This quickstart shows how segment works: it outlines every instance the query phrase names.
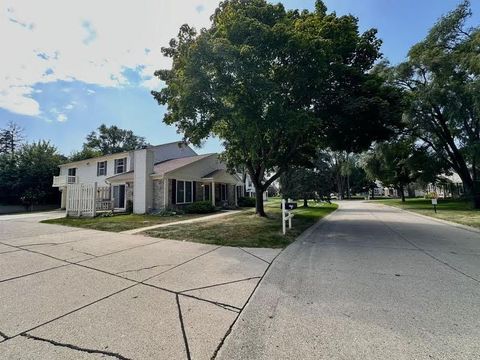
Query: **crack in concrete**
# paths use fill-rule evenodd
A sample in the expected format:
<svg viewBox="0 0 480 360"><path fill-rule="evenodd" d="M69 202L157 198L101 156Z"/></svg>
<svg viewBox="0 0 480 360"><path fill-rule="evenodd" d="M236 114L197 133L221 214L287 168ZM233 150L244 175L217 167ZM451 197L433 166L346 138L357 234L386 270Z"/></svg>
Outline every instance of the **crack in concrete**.
<svg viewBox="0 0 480 360"><path fill-rule="evenodd" d="M179 300L179 296L180 295L176 294L176 300L179 318L182 333L184 341L185 349L187 356L187 360L191 360L191 356L189 346L188 340L183 319L183 318L180 301Z"/></svg>
<svg viewBox="0 0 480 360"><path fill-rule="evenodd" d="M1 331L0 332L0 337L4 338L3 339L3 340L0 339L1 341L0 342L4 341L9 339L10 337Z"/></svg>
<svg viewBox="0 0 480 360"><path fill-rule="evenodd" d="M119 272L115 273L116 274L122 274L132 272L140 272L140 271L153 269L158 267L173 266L175 265L173 264L157 264L159 265L155 265L141 268L137 269L132 269ZM156 274L155 276L157 276Z"/></svg>
<svg viewBox="0 0 480 360"><path fill-rule="evenodd" d="M48 245L51 246L56 246L60 244L58 243L47 242L45 243L34 243L24 244L20 245L23 247L38 246Z"/></svg>
<svg viewBox="0 0 480 360"><path fill-rule="evenodd" d="M260 279L256 285L254 289L245 303L230 326L219 344L215 350L211 358L211 360L215 360L218 354L218 353L224 344L227 338L230 334L233 328L233 327L239 318L241 314L250 301L250 300L258 287L270 268L273 263L283 251L283 248L273 259L271 263L270 262Z"/></svg>
<svg viewBox="0 0 480 360"><path fill-rule="evenodd" d="M92 349L80 347L72 344L61 343L54 340L39 337L26 333L19 335L21 336L30 339L49 343L55 346L68 348L71 349L92 354L98 354L105 355L116 358L122 360L132 360L120 354L108 351Z"/></svg>
<svg viewBox="0 0 480 360"><path fill-rule="evenodd" d="M268 264L269 264L271 263L266 260L258 256L253 254L246 250L240 247L239 248L239 249L252 256Z"/></svg>
<svg viewBox="0 0 480 360"><path fill-rule="evenodd" d="M220 283L215 284L201 287L188 289L180 291L178 292L181 294L192 291L205 289L225 285L232 284L240 282L247 281L255 279L259 279L262 277L258 276L256 277L251 277L243 279Z"/></svg>

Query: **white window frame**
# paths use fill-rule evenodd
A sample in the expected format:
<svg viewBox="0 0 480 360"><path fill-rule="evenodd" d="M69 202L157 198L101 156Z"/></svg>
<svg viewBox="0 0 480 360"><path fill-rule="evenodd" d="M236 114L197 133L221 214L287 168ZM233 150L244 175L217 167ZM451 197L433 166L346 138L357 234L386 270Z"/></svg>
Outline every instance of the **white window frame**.
<svg viewBox="0 0 480 360"><path fill-rule="evenodd" d="M67 173L68 176L76 176L77 168L73 167L74 168L68 168ZM69 173L72 171L73 171L73 174Z"/></svg>
<svg viewBox="0 0 480 360"><path fill-rule="evenodd" d="M113 184L111 188L111 198L114 198L114 187L118 186L116 187L124 186L124 198L123 207L114 207L114 209L120 210L124 210L126 209L127 197L127 184L125 183L115 183L117 184Z"/></svg>
<svg viewBox="0 0 480 360"><path fill-rule="evenodd" d="M188 180L177 179L176 182L176 190L175 188L176 194L176 204L188 204L193 202L193 187L194 181ZM190 182L191 192L191 197L190 201L186 201L186 190L187 182ZM183 199L179 199L179 184L182 183L183 185Z"/></svg>
<svg viewBox="0 0 480 360"><path fill-rule="evenodd" d="M106 176L107 174L107 161L105 160L106 161L101 161L97 162L97 176ZM101 165L102 163L103 167ZM104 171L103 172L103 173L100 172Z"/></svg>
<svg viewBox="0 0 480 360"><path fill-rule="evenodd" d="M125 157L126 158L122 158L116 159L114 161L114 174L121 174L126 172L127 162L127 158ZM121 172L117 171L119 166L118 163L119 161L123 161L122 170Z"/></svg>

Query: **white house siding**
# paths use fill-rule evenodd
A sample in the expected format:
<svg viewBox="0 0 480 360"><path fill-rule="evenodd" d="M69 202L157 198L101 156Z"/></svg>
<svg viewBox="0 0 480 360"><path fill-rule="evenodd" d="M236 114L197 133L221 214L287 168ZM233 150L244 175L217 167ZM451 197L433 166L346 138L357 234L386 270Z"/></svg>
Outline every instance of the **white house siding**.
<svg viewBox="0 0 480 360"><path fill-rule="evenodd" d="M151 210L153 205L153 181L150 175L153 170L154 158L154 154L151 150L145 149L135 151L134 156L135 165L134 170L135 195L133 202L133 210L135 214L142 214Z"/></svg>
<svg viewBox="0 0 480 360"><path fill-rule="evenodd" d="M81 162L61 165L60 170L60 175L68 175L68 169L72 168L76 168L77 182L87 184L97 182L98 186L103 186L107 185L104 179L115 175L114 168L115 159L127 158L127 162L126 171L132 170L133 164L133 160L132 158L133 152L128 153L124 153L108 156L110 157L105 157L89 159ZM104 176L97 176L97 162L107 161L107 174Z"/></svg>

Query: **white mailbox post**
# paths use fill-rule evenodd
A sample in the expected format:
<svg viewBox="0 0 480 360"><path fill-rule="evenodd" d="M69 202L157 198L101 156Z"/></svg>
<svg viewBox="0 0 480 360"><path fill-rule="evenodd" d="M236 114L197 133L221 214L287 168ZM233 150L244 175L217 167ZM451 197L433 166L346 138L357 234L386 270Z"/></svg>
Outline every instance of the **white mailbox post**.
<svg viewBox="0 0 480 360"><path fill-rule="evenodd" d="M282 204L282 228L284 236L286 233L286 223L288 220L288 226L290 230L292 227L292 219L294 216L294 215L291 211L291 210L286 208L286 200L284 199L283 198L281 202Z"/></svg>

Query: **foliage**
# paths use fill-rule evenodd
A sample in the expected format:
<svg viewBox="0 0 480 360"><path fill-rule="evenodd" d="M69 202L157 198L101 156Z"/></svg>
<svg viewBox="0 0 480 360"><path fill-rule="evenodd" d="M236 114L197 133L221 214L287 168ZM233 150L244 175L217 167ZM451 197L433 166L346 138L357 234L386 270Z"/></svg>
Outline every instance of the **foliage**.
<svg viewBox="0 0 480 360"><path fill-rule="evenodd" d="M79 161L92 158L101 156L103 155L100 151L91 149L84 146L82 149L83 150L72 152L68 158L68 161L71 162Z"/></svg>
<svg viewBox="0 0 480 360"><path fill-rule="evenodd" d="M408 61L394 68L392 79L407 93L409 104L407 115L408 126L423 144L432 151L460 176L465 187L472 197L476 207L480 209L480 189L475 186L480 179L480 64L478 57L480 42L480 27L467 28L466 21L471 14L469 1L464 1L456 9L440 19L429 32L425 39L412 47L409 53Z"/></svg>
<svg viewBox="0 0 480 360"><path fill-rule="evenodd" d="M239 197L237 201L239 207L255 207L255 198L251 197Z"/></svg>
<svg viewBox="0 0 480 360"><path fill-rule="evenodd" d="M148 145L146 142L144 137L137 136L130 130L122 129L114 125L107 127L104 123L98 127L98 131L92 131L86 138L86 142L84 143L83 150L74 154L78 159L82 159L83 156L87 156L92 157L89 155L96 154L93 156L98 156L97 154L105 155L138 149Z"/></svg>
<svg viewBox="0 0 480 360"><path fill-rule="evenodd" d="M216 209L211 202L212 201L197 201L188 205L185 209L186 213L195 214L197 214L212 213L216 211Z"/></svg>
<svg viewBox="0 0 480 360"><path fill-rule="evenodd" d="M224 159L231 169L245 166L256 189L256 212L264 217L262 194L280 175L291 167L310 165L318 145L340 148L347 146L350 151L359 151L369 146L372 140L382 140L391 135L391 130L399 121L400 113L397 108L399 92L392 87L385 86L382 78L369 71L379 56L380 43L373 29L360 35L357 20L354 16L338 16L334 13L327 14L323 2L317 1L315 11L288 11L280 4L271 4L263 0L228 0L222 2L212 17L212 26L198 33L187 25L183 25L176 39L172 39L168 48L162 49L164 54L173 60L172 70L160 70L155 73L167 85L160 92L151 92L160 105L169 105L163 122L176 125L187 141L199 146L205 138L214 135L222 139L225 148Z"/></svg>
<svg viewBox="0 0 480 360"><path fill-rule="evenodd" d="M22 203L29 205L39 203L51 203L57 201L58 191L52 187L52 177L58 174L58 165L65 161L64 157L58 154L57 149L47 141L40 141L35 143L23 145L20 149L13 154L6 154L0 155L0 201L10 203Z"/></svg>
<svg viewBox="0 0 480 360"><path fill-rule="evenodd" d="M441 164L436 161L425 149L416 147L415 142L410 138L400 138L398 140L386 143L379 143L364 157L364 168L370 179L378 179L385 185L394 187L398 190L403 201L405 201L404 191L407 185L421 178L433 180L437 174L441 172ZM436 163L438 167L434 167Z"/></svg>
<svg viewBox="0 0 480 360"><path fill-rule="evenodd" d="M126 205L126 212L129 213L133 213L133 201L131 200L127 200Z"/></svg>
<svg viewBox="0 0 480 360"><path fill-rule="evenodd" d="M24 134L24 129L17 124L13 122L9 122L6 128L0 130L0 154L8 154L12 155L19 150L25 139Z"/></svg>

